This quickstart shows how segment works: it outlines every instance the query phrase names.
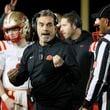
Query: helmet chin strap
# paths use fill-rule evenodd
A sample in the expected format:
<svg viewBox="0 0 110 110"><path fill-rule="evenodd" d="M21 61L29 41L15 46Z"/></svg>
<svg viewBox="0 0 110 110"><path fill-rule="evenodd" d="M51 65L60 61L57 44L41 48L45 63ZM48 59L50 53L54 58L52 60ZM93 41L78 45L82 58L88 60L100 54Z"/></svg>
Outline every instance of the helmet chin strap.
<svg viewBox="0 0 110 110"><path fill-rule="evenodd" d="M6 35L5 33L5 37L8 38L10 39L8 40L10 40L14 43L18 43L22 38L20 34L21 33L16 33L16 36L15 34L16 37L9 37L12 35Z"/></svg>
<svg viewBox="0 0 110 110"><path fill-rule="evenodd" d="M13 39L9 39L14 43L17 43L22 39L19 37Z"/></svg>
<svg viewBox="0 0 110 110"><path fill-rule="evenodd" d="M14 43L18 43L20 40L25 38L26 37L22 37L19 35L18 37L11 39L10 40Z"/></svg>

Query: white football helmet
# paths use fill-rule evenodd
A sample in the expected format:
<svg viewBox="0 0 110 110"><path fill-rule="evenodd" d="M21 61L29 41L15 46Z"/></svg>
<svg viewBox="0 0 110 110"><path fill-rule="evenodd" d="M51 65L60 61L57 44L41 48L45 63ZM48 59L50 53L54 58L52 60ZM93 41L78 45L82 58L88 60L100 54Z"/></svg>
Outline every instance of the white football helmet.
<svg viewBox="0 0 110 110"><path fill-rule="evenodd" d="M7 15L6 16L4 19L3 24L4 37L7 39L9 39L13 42L15 42L15 43L19 41L20 39L25 38L30 36L30 26L29 21L27 17L24 13L16 11L13 11L11 12ZM10 37L11 35L10 33L9 35L9 30L14 29L16 29L16 27L19 31L15 33L14 37Z"/></svg>

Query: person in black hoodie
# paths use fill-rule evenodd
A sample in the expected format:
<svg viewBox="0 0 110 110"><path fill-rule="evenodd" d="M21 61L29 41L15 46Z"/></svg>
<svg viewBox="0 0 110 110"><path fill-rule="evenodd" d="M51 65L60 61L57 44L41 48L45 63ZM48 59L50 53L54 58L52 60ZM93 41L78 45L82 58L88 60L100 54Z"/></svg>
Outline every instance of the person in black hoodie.
<svg viewBox="0 0 110 110"><path fill-rule="evenodd" d="M89 32L82 30L82 22L79 16L76 11L71 11L73 12L66 13L62 16L61 23L60 22L61 28L60 26L60 31L63 36L65 40L65 42L66 42L72 46L72 48L76 50L76 55L77 53L76 57L79 64L79 65L81 72L81 79L77 86L73 84L73 105L74 110L77 110L80 106L82 103L85 95L85 91L87 83L89 76L91 64L92 57L92 53L89 52L89 48L92 42L93 42L91 34Z"/></svg>
<svg viewBox="0 0 110 110"><path fill-rule="evenodd" d="M34 32L34 29L36 33L37 34L33 33L37 37L38 34L38 41L37 41L32 45L26 48L24 52L23 56L21 60L21 63L18 70L17 69L13 69L8 72L10 81L16 86L18 86L22 84L30 77L31 83L33 88L32 90L32 94L36 102L36 110L72 110L72 83L77 84L80 79L80 74L79 69L76 58L75 57L75 52L72 52L72 50L69 45L68 45L60 40L56 35L57 35L56 24L57 26L57 19L53 12L50 10L41 10L41 11L35 14L32 20L32 27ZM15 75L12 73L16 73Z"/></svg>

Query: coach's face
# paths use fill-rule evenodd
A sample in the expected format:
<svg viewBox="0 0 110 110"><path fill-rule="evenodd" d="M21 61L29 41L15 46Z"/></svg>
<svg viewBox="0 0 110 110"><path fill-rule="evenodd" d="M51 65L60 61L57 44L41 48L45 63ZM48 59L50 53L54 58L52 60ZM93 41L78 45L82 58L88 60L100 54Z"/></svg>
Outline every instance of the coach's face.
<svg viewBox="0 0 110 110"><path fill-rule="evenodd" d="M42 16L38 18L37 19L37 31L39 39L39 43L42 45L44 45L48 44L49 40L50 41L55 37L56 33L56 26L55 26L53 17L49 16Z"/></svg>

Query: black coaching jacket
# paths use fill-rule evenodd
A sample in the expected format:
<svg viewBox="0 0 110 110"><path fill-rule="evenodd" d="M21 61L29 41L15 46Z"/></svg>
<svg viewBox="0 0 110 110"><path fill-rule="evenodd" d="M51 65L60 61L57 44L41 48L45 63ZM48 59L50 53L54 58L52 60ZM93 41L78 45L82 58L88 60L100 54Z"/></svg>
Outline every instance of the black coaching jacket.
<svg viewBox="0 0 110 110"><path fill-rule="evenodd" d="M38 42L35 43L27 48L24 52L21 62L18 74L17 75L15 82L12 83L17 86L18 86L22 84L30 77L32 83L33 89L33 94L37 100L37 101L45 103L50 102L52 103L52 100L57 100L61 99L64 101L70 100L72 92L72 88L71 83L77 84L80 78L80 74L75 55L77 54L73 53L73 52L70 46L62 42L57 38L56 38L50 42L49 43L47 46L40 46ZM62 57L64 61L64 63L61 67L55 68L52 60L47 60L47 57L50 56L55 56L53 55L58 55Z"/></svg>

